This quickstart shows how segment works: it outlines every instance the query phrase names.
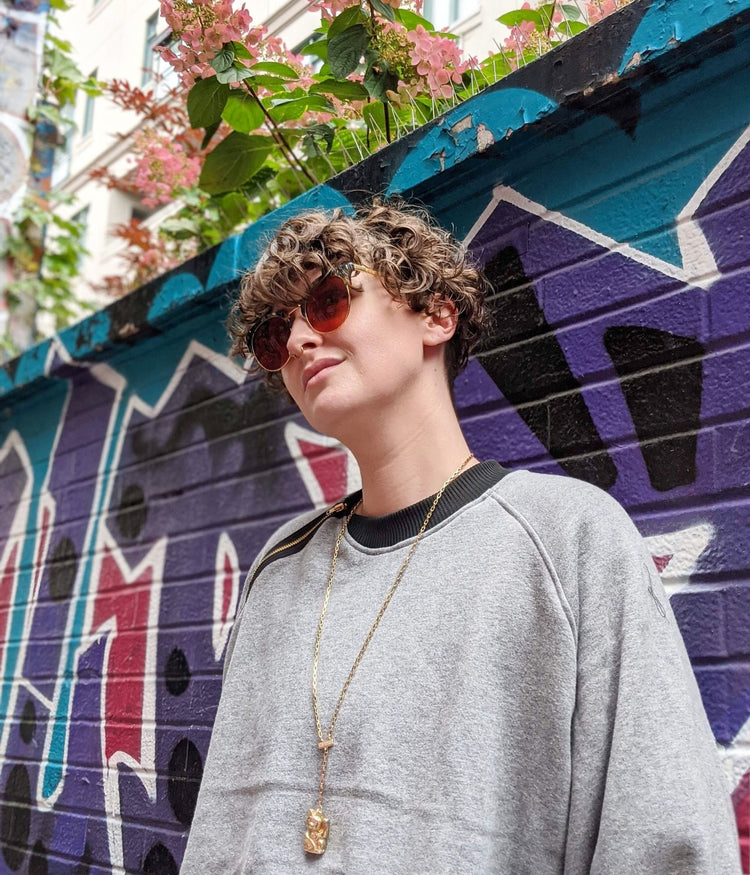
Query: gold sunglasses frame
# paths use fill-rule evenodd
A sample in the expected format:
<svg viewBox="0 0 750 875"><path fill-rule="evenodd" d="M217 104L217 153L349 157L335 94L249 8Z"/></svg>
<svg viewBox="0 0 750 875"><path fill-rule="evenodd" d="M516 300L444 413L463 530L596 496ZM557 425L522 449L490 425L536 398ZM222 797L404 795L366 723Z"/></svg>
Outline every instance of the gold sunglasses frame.
<svg viewBox="0 0 750 875"><path fill-rule="evenodd" d="M305 297L298 305L288 312L273 312L267 315L257 322L247 334L245 344L249 355L253 357L258 366L267 373L277 373L283 369L293 356L289 353L287 358L279 368L272 369L264 367L258 360L253 349L253 338L262 325L273 318L279 318L288 323L291 331L293 316L299 309L301 315L312 331L323 334L329 333L314 327L310 322L306 313L305 305L309 297L321 283L331 276L337 276L343 280L346 288L348 301L346 315L340 324L330 331L335 330L342 325L348 317L351 304L351 276L353 272L362 272L374 276L378 276L377 271L354 262L346 262L327 272L316 279Z"/></svg>

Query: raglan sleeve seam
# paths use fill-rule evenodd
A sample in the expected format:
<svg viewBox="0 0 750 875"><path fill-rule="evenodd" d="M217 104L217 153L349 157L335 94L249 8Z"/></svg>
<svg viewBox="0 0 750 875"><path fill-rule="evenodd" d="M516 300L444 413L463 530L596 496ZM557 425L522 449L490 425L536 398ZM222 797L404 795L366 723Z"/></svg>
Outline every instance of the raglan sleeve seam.
<svg viewBox="0 0 750 875"><path fill-rule="evenodd" d="M518 508L501 496L496 494L492 497L522 528L533 545L549 576L564 615L569 626L574 644L578 637L577 622L572 608L568 600L560 577L556 569L551 556L542 538L535 528Z"/></svg>

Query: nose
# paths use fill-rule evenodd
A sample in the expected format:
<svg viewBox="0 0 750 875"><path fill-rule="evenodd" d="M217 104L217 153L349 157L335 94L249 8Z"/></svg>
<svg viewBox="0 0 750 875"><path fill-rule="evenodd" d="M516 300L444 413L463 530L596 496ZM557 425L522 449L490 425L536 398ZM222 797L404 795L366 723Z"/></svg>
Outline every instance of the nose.
<svg viewBox="0 0 750 875"><path fill-rule="evenodd" d="M322 339L320 334L312 328L302 314L300 306L289 313L289 317L292 321L289 338L287 342L287 348L291 356L299 357L303 353L305 349L319 345Z"/></svg>

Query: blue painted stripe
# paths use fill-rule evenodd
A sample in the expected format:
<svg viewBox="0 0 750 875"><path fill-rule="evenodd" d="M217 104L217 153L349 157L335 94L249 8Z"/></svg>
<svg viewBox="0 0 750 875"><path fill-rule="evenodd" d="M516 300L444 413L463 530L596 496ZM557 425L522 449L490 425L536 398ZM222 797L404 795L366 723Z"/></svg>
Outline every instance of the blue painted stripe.
<svg viewBox="0 0 750 875"><path fill-rule="evenodd" d="M111 478L116 475L115 456L119 434L122 428L130 394L126 388L115 402L118 406L107 440L103 469L104 473L96 507L92 510L92 524L89 528L83 553L86 558L82 574L80 591L75 603L75 610L70 636L65 644L66 650L61 660L62 674L56 710L52 717L53 725L48 760L44 769L42 795L48 799L57 789L64 776L64 757L70 717L70 708L75 677L76 651L85 631L85 615L93 580L94 550L101 522L104 518L104 503L108 494Z"/></svg>
<svg viewBox="0 0 750 875"><path fill-rule="evenodd" d="M535 123L555 111L557 103L547 96L535 91L521 88L505 88L483 93L448 113L436 124L428 129L419 141L412 147L394 175L387 191L388 195L402 193L478 154L495 142L528 125Z"/></svg>

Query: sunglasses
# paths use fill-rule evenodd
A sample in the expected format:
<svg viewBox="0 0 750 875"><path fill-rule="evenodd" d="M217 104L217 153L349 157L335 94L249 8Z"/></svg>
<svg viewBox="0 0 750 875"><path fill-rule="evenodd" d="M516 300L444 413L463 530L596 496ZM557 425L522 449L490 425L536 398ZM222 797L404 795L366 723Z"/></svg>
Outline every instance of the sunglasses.
<svg viewBox="0 0 750 875"><path fill-rule="evenodd" d="M267 372L275 372L281 370L291 358L288 348L293 322L293 315L298 309L311 329L319 333L328 333L340 327L345 321L350 311L351 299L351 274L356 271L378 276L376 271L348 261L315 280L303 301L287 313L273 313L256 324L247 337L246 343L249 353L253 355L258 365Z"/></svg>

